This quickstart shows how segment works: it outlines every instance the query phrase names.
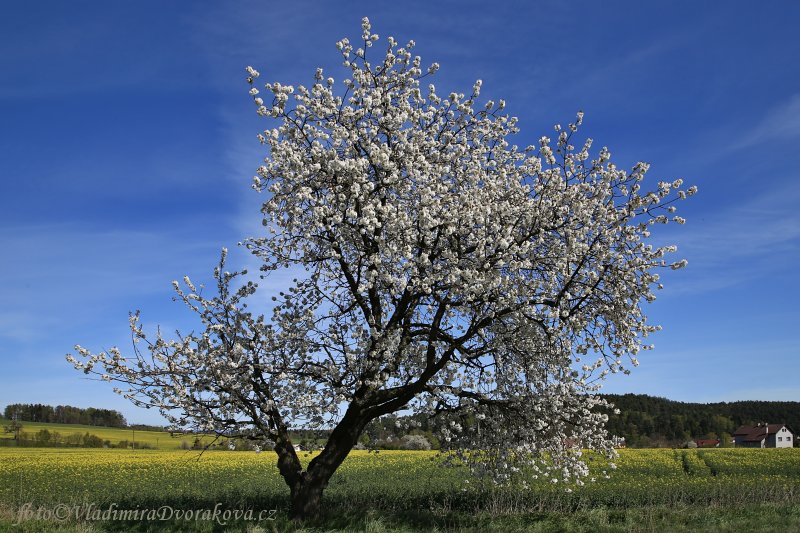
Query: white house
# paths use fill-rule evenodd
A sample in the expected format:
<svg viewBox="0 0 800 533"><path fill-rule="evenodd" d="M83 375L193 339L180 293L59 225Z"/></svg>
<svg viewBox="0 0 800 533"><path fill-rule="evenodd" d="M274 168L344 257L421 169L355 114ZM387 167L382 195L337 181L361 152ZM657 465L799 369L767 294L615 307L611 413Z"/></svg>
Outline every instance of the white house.
<svg viewBox="0 0 800 533"><path fill-rule="evenodd" d="M753 426L742 426L735 431L733 435L736 447L773 448L791 448L794 444L794 440L793 433L789 427L784 424L760 424Z"/></svg>

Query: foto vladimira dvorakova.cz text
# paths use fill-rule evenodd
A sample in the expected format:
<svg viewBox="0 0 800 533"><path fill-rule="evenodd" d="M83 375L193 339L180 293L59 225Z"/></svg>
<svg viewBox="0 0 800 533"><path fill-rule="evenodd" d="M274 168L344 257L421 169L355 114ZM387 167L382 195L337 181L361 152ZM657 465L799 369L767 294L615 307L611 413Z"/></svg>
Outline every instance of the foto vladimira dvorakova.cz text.
<svg viewBox="0 0 800 533"><path fill-rule="evenodd" d="M14 525L33 520L56 521L172 521L197 522L214 522L223 526L231 522L243 521L254 522L276 519L277 509L236 509L224 508L220 502L212 508L184 509L176 508L166 505L148 508L122 508L116 503L100 506L93 503L79 504L57 504L50 506L35 506L31 503L24 503L16 511Z"/></svg>

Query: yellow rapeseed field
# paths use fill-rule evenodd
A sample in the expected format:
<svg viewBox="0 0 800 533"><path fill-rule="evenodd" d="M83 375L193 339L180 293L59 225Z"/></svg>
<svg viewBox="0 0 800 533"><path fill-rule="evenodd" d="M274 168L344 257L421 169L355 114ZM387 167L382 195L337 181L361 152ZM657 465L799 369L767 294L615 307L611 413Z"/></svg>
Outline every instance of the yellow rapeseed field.
<svg viewBox="0 0 800 533"><path fill-rule="evenodd" d="M690 503L727 504L763 502L796 503L800 498L800 449L770 450L726 449L699 450L623 449L613 471L597 458L595 481L578 488L533 481L528 492L517 487L497 488L476 479L465 469L440 467L435 452L384 451L377 454L354 450L328 485L325 496L327 503L354 508L365 506L384 508L485 508L492 505L531 509L566 509L587 508L599 505L625 507L642 505ZM133 505L172 504L197 505L221 502L230 504L253 503L286 505L288 490L276 469L276 455L271 452L181 451L0 448L0 504L14 507L28 502L40 505L60 503L115 503ZM607 478L601 474L605 468L611 477Z"/></svg>

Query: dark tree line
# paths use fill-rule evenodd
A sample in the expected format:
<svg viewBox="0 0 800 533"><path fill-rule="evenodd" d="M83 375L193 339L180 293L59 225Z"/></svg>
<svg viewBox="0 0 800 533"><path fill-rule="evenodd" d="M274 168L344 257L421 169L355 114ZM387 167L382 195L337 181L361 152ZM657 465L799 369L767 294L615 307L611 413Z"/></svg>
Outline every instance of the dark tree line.
<svg viewBox="0 0 800 533"><path fill-rule="evenodd" d="M52 406L41 404L11 404L4 409L4 418L10 420L16 419L20 421L50 423L73 424L113 427L127 427L127 421L121 413L115 410L92 408L82 408L65 405Z"/></svg>
<svg viewBox="0 0 800 533"><path fill-rule="evenodd" d="M662 398L636 394L603 395L621 411L619 415L610 414L607 427L613 434L624 437L628 445L641 447L677 445L692 439L705 438L720 438L725 446L734 431L743 424L772 423L784 423L797 432L800 427L800 402L746 401L711 403L707 404L678 402Z"/></svg>
<svg viewBox="0 0 800 533"><path fill-rule="evenodd" d="M800 402L741 401L704 404L673 401L663 398L637 394L605 395L620 411L619 415L609 414L608 428L611 433L625 438L627 445L635 447L676 446L697 438L721 438L725 442L740 425L763 423L785 423L795 431L800 431ZM116 427L129 427L123 415L115 410L66 406L52 406L40 404L11 404L4 409L4 419L25 422L41 422ZM367 447L390 448L400 446L401 439L406 435L413 434L425 436L435 449L439 441L434 437L433 422L422 416L408 416L388 415L372 421L365 429L360 442ZM327 436L327 431L298 430L293 430L293 442L303 444L305 449L319 447ZM135 429L164 430L159 427L135 426ZM466 425L474 424L475 420L463 420Z"/></svg>

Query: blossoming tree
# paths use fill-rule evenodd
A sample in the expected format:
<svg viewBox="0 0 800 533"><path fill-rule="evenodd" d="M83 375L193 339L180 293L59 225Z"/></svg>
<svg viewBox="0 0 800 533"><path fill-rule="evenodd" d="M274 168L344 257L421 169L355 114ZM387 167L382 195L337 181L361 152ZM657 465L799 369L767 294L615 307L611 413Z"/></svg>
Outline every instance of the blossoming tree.
<svg viewBox="0 0 800 533"><path fill-rule="evenodd" d="M256 293L256 284L233 282L239 274L224 271L225 255L216 271L217 294L207 298L186 278L174 290L202 321L204 330L170 340L147 337L133 314L134 349L128 358L116 348L96 354L77 346L78 358L67 356L77 368L124 385L116 390L138 405L157 408L174 426L275 443L279 470L290 490L294 517L316 514L326 485L371 419L403 410L426 413L440 420L444 449L499 480L510 480L522 465L555 482L580 482L590 473L578 450L585 447L612 454L613 439L606 433L598 390L600 379L610 372L626 372L656 326L648 324L639 304L654 299L659 267L681 268L686 261L667 262L664 257L676 247L646 245L652 224L679 222L673 203L694 193L696 188L681 189L681 181L658 183L650 193L641 189L648 165L640 162L629 171L616 167L606 147L590 157L590 138L577 148L571 144L583 117L533 146L521 148L508 142L518 129L502 100L479 102L480 80L469 94L442 95L422 80L436 74L437 63L424 70L411 42L403 47L389 36L386 52L374 60L368 52L379 39L364 18L363 41L357 49L346 38L337 43L350 77L339 86L319 68L310 86L269 83L257 89L258 71L248 67L248 82L258 113L275 124L258 136L268 153L252 185L266 195L262 210L266 234L245 241L262 262L263 276L284 268L302 272L276 301L270 319L249 313L245 301ZM325 447L303 468L289 438L290 427L330 428Z"/></svg>

